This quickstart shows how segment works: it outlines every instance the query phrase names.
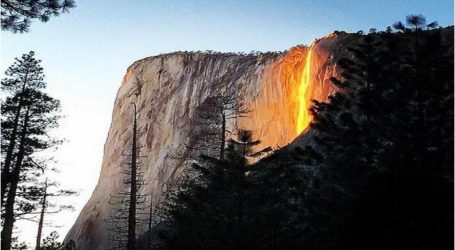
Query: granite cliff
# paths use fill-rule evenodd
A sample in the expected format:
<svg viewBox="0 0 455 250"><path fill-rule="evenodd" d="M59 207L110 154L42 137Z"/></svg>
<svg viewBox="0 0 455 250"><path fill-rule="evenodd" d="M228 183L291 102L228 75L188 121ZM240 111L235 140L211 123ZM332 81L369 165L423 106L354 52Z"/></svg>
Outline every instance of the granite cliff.
<svg viewBox="0 0 455 250"><path fill-rule="evenodd" d="M154 205L158 204L168 182L180 174L182 162L170 156L186 142L190 134L189 122L198 106L207 98L221 92L234 89L252 112L246 118L240 118L228 125L252 130L255 137L261 139L262 145L277 148L285 146L292 142L302 133L306 133L311 117L307 111L312 99L323 101L336 91L329 78L337 75L337 60L346 54L346 46L358 39L357 35L337 32L315 41L310 47L298 46L282 53L260 53L254 54L179 52L145 58L135 62L129 67L118 91L114 106L111 125L104 148L104 154L100 177L96 188L66 238L75 240L80 249L107 249L110 245L106 222L111 217L112 207L108 204L110 195L125 190L122 172L125 167L125 158L122 154L127 153L131 144L132 102L137 104L138 134L142 157L142 169L146 183L139 191L144 194L151 194ZM138 228L138 233L144 232L144 228Z"/></svg>

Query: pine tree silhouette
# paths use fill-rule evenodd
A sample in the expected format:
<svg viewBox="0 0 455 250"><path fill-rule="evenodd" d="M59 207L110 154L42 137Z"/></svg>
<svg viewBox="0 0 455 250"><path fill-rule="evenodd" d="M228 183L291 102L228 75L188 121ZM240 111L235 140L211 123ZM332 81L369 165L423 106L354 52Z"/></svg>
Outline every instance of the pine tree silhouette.
<svg viewBox="0 0 455 250"><path fill-rule="evenodd" d="M51 148L62 142L49 136L49 130L58 126L58 112L60 108L60 102L45 93L46 84L44 80L43 69L40 65L40 60L34 59L34 52L32 51L20 58L5 71L6 78L2 79L1 86L2 90L6 94L6 98L2 104L2 132L1 143L7 150L2 152L3 159L2 163L1 186L2 218L3 226L1 236L2 249L10 249L14 223L17 218L15 210L23 208L24 203L18 203L19 197L33 199L33 195L29 195L25 192L20 192L31 178L41 175L46 167L45 162L40 162L35 155L36 152Z"/></svg>
<svg viewBox="0 0 455 250"><path fill-rule="evenodd" d="M5 0L1 2L1 24L2 30L10 31L14 33L18 32L23 33L28 31L32 20L37 19L43 22L47 22L51 16L58 16L60 13L69 12L69 9L76 7L74 0L65 0L61 1L57 0L43 0L31 1L9 0Z"/></svg>

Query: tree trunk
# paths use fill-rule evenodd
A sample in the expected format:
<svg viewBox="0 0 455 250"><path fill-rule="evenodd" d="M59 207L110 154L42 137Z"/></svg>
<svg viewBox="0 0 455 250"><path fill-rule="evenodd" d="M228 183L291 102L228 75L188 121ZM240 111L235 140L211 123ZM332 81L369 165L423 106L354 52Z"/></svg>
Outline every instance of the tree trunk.
<svg viewBox="0 0 455 250"><path fill-rule="evenodd" d="M136 139L137 141L136 134L137 127L136 112L136 107L134 103L134 116L133 129L132 152L131 170L130 181L130 202L128 218L128 229L127 250L135 250L136 233L135 235L136 223L136 203L137 185L136 181L137 175L137 150Z"/></svg>
<svg viewBox="0 0 455 250"><path fill-rule="evenodd" d="M246 151L246 142L243 142L242 157L242 161L239 170L239 180L238 193L237 222L237 234L236 245L236 249L239 250L243 249L243 239L242 241L243 233L243 206L244 184L244 174Z"/></svg>
<svg viewBox="0 0 455 250"><path fill-rule="evenodd" d="M14 170L11 174L11 183L10 187L8 191L8 195L5 206L4 223L1 234L1 248L5 250L10 250L11 246L13 228L15 219L14 218L14 207L17 189L18 184L20 176L21 168L24 157L25 139L27 132L27 128L29 117L29 109L27 109L21 134L19 149Z"/></svg>
<svg viewBox="0 0 455 250"><path fill-rule="evenodd" d="M4 206L4 198L6 193L7 183L11 182L10 178L10 168L13 157L13 153L16 142L16 138L19 120L20 114L23 104L23 96L25 92L28 75L26 72L25 81L23 85L21 93L20 92L19 100L14 120L13 129L11 135L10 141L8 146L6 155L5 157L3 169L1 173L1 205Z"/></svg>
<svg viewBox="0 0 455 250"><path fill-rule="evenodd" d="M36 241L36 245L35 250L40 250L40 245L41 241L42 231L44 219L45 212L46 208L47 190L47 180L46 178L44 189L44 191L42 203L42 207L38 224L38 229Z"/></svg>

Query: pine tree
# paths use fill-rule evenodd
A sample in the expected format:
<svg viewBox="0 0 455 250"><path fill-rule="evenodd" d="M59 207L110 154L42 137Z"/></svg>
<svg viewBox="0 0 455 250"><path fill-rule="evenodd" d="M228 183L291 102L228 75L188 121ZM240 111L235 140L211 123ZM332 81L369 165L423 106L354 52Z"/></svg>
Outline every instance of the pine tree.
<svg viewBox="0 0 455 250"><path fill-rule="evenodd" d="M41 247L40 250L77 250L76 246L74 241L71 241L65 244L61 242L58 240L59 236L59 234L55 231L54 231L50 233L50 235L45 238Z"/></svg>
<svg viewBox="0 0 455 250"><path fill-rule="evenodd" d="M260 140L253 140L252 131L246 130L239 130L237 137L229 140L230 146L231 159L235 159L237 153L240 156L235 165L237 178L235 178L236 206L236 232L234 244L234 249L247 249L246 245L244 220L245 202L245 190L248 185L245 174L247 170L248 158L246 157L256 156L256 157L271 151L270 146L258 152L254 152L255 147L260 144Z"/></svg>
<svg viewBox="0 0 455 250"><path fill-rule="evenodd" d="M26 105L28 89L41 89L45 87L43 70L40 65L40 61L34 58L34 52L32 51L27 54L24 54L21 59L16 58L16 60L14 64L8 68L5 74L8 78L4 78L1 83L2 91L6 92L9 95L2 104L2 127L3 131L2 136L2 147L7 149L2 151L3 159L1 179L2 179L1 191L2 203L3 205L7 185L9 184L11 180L10 176L11 168L12 168L14 152L18 146L18 142L20 119L23 119L24 115L24 110Z"/></svg>
<svg viewBox="0 0 455 250"><path fill-rule="evenodd" d="M29 249L28 244L27 246L26 242L18 242L18 241L17 237L14 237L12 241L12 244L11 249L14 250L25 250Z"/></svg>
<svg viewBox="0 0 455 250"><path fill-rule="evenodd" d="M248 168L252 170L248 173L249 185L246 196L248 200L250 213L248 219L245 230L249 234L248 243L248 248L261 249L303 249L302 236L306 233L305 220L304 198L308 190L308 186L313 175L313 170L306 167L304 163L305 159L301 149L284 148L274 152Z"/></svg>
<svg viewBox="0 0 455 250"><path fill-rule="evenodd" d="M166 224L160 235L163 241L163 246L167 249L211 249L215 247L219 249L244 249L248 244L247 240L249 237L244 235L247 222L246 218L250 216L250 210L245 195L249 186L246 176L247 168L250 164L248 158L260 156L269 152L270 147L256 152L252 148L260 143L256 140L252 140L250 131L240 131L236 140L229 140L225 159L221 160L215 157L203 155L198 163L194 163L187 171L191 173L183 176L176 191L170 191L160 209L161 221Z"/></svg>
<svg viewBox="0 0 455 250"><path fill-rule="evenodd" d="M2 106L2 138L1 143L7 150L2 152L4 161L2 163L2 207L4 211L2 215L3 226L1 235L2 241L2 248L9 249L11 245L12 231L16 217L15 210L20 203L18 203L18 191L30 176L44 170L41 160L35 156L36 152L49 149L61 142L49 136L48 131L58 125L59 116L56 114L59 110L60 105L59 101L49 96L44 92L46 85L42 68L39 60L34 59L34 53L30 52L19 59L5 72L6 78L2 80L2 89L6 96Z"/></svg>
<svg viewBox="0 0 455 250"><path fill-rule="evenodd" d="M43 0L31 1L9 0L5 0L1 2L1 24L2 30L10 31L14 33L18 32L23 33L28 31L30 24L33 19L37 19L43 22L47 22L51 16L58 16L60 13L69 12L69 9L76 7L74 0Z"/></svg>

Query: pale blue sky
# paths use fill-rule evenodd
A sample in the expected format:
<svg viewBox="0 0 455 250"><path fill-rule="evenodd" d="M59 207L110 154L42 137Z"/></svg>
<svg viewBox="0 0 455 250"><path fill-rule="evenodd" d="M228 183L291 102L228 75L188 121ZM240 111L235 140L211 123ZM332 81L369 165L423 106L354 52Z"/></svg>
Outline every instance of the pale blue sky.
<svg viewBox="0 0 455 250"><path fill-rule="evenodd" d="M306 44L335 30L355 32L361 29L367 31L373 27L382 30L396 21L403 20L407 14L423 14L430 21L437 20L441 26L453 25L453 0L378 0L374 1L360 0L290 0L286 1L258 0L219 1L211 0L113 1L76 0L77 7L69 13L53 19L46 23L33 22L29 33L21 34L1 33L1 73L13 62L13 58L32 50L36 51L37 57L43 60L50 92L62 101L65 118L60 129L55 133L69 140L56 154L61 173L61 180L66 186L81 190L81 195L73 200L78 212L61 214L53 218L57 223L65 226L58 230L63 237L90 196L99 175L103 146L108 131L114 98L127 67L134 61L144 57L179 50L252 51L250 50L266 51L285 50L298 44ZM20 228L23 236L32 242L36 232L35 226L22 226Z"/></svg>

